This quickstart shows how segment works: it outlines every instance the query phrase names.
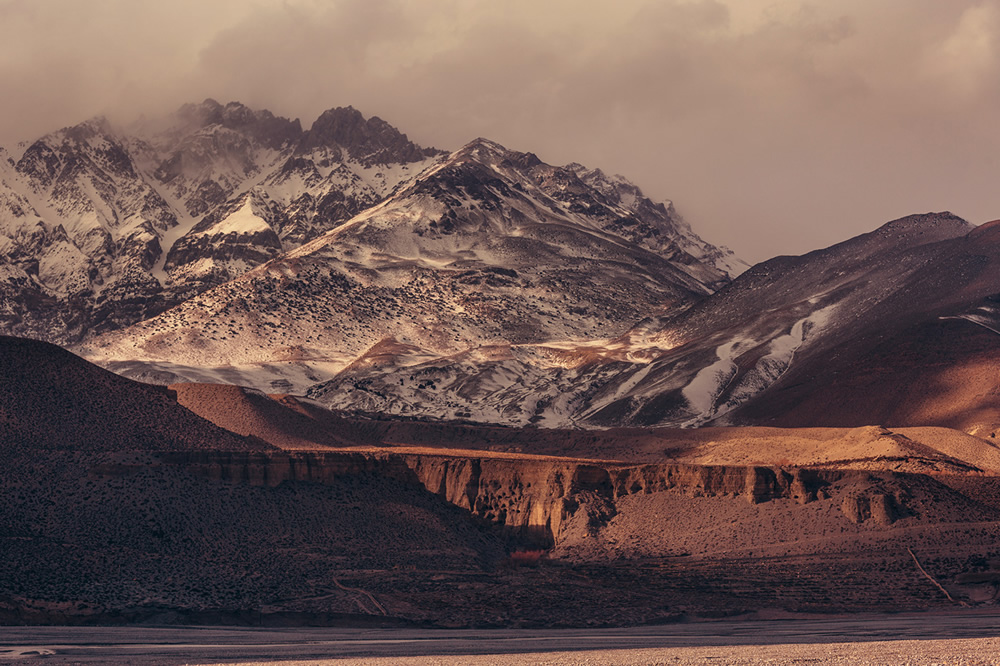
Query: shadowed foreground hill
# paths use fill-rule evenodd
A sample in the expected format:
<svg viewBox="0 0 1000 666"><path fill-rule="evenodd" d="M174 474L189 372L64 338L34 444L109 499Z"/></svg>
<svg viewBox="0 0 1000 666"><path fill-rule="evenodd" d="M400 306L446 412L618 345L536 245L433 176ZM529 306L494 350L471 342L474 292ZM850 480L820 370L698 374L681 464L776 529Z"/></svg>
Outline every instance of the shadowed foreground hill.
<svg viewBox="0 0 1000 666"><path fill-rule="evenodd" d="M385 616L384 602L353 586L358 570L401 571L397 587L406 588L410 571L442 568L482 575L504 555L504 539L463 511L406 479L404 474L377 474L378 465L363 457L340 459L327 484L275 480L268 467L289 471L288 458L261 439L237 435L202 419L177 403L171 391L121 378L46 342L0 337L0 578L0 624L118 622L154 619L165 621L249 622L276 613L291 623ZM225 461L235 456L263 470L261 484L193 473L188 460L215 459Z"/></svg>
<svg viewBox="0 0 1000 666"><path fill-rule="evenodd" d="M179 405L166 389L132 381L104 370L54 345L34 340L0 337L0 447L8 451L19 449L54 449L80 451L165 450L210 449L215 450L237 450L270 449L269 444L235 435L205 420Z"/></svg>

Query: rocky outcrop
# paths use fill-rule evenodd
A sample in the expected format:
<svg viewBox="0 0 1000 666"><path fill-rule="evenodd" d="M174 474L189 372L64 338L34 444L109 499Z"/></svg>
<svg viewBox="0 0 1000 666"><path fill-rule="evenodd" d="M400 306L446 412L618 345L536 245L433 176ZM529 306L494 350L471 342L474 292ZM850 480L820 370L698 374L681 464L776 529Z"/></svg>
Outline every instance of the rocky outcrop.
<svg viewBox="0 0 1000 666"><path fill-rule="evenodd" d="M299 140L302 134L301 122L297 119L291 120L277 116L266 110L253 110L237 102L223 105L210 98L199 104L185 104L176 115L183 121L199 128L215 125L256 137L261 144L273 149L278 149L287 144Z"/></svg>
<svg viewBox="0 0 1000 666"><path fill-rule="evenodd" d="M627 495L678 490L694 496L712 497L722 495L741 497L754 504L779 499L791 499L803 504L826 496L825 488L844 477L845 472L830 470L814 470L755 467L688 465L606 465L530 460L505 460L468 458L452 459L424 456L407 458L407 463L425 487L486 520L552 545L558 541L569 520L582 512L586 528L595 528L616 514L615 501Z"/></svg>
<svg viewBox="0 0 1000 666"><path fill-rule="evenodd" d="M407 464L427 489L489 521L552 543L557 541L566 521L580 511L588 514L586 524L592 527L615 514L614 501L629 494L658 492L677 489L695 496L739 495L753 504L787 497L803 504L824 495L823 488L842 476L840 472L759 467L676 465L619 466L546 461L424 457L407 457Z"/></svg>
<svg viewBox="0 0 1000 666"><path fill-rule="evenodd" d="M400 132L379 117L365 119L361 113L351 106L331 109L323 113L314 123L301 142L299 152L307 152L320 148L326 148L335 152L338 160L350 158L366 165L415 162L442 153L434 149L425 149L409 141L406 135Z"/></svg>
<svg viewBox="0 0 1000 666"><path fill-rule="evenodd" d="M879 525L890 525L899 517L899 511L896 500L891 496L879 493L866 495L849 495L844 498L841 505L843 514L854 523L860 523L870 520Z"/></svg>
<svg viewBox="0 0 1000 666"><path fill-rule="evenodd" d="M618 470L614 480L615 497L640 492L646 493L678 488L689 490L692 494L705 496L728 495L740 496L755 504L781 498L793 499L800 503L807 503L824 495L824 487L842 477L842 473L828 470L789 469L778 467L705 466L697 465L672 464L668 465L646 465L635 467L625 467Z"/></svg>
<svg viewBox="0 0 1000 666"><path fill-rule="evenodd" d="M503 527L520 537L546 547L553 546L562 530L564 522L580 510L599 509L615 496L610 473L602 467L572 463L531 460L507 460L468 458L447 458L424 456L406 456L406 463L424 487L485 520Z"/></svg>

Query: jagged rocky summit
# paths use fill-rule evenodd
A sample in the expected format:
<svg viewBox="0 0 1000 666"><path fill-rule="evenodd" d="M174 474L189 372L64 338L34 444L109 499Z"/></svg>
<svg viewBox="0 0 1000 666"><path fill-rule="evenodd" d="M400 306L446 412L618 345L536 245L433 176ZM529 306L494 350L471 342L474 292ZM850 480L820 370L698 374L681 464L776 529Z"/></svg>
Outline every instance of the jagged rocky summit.
<svg viewBox="0 0 1000 666"><path fill-rule="evenodd" d="M27 146L20 155L0 153L0 320L6 333L68 343L146 319L312 239L385 198L397 184L421 170L442 152L417 146L379 118L366 119L352 107L327 110L305 131L299 123L235 103L224 105L210 100L183 107L166 121L116 129L101 117L50 134Z"/></svg>

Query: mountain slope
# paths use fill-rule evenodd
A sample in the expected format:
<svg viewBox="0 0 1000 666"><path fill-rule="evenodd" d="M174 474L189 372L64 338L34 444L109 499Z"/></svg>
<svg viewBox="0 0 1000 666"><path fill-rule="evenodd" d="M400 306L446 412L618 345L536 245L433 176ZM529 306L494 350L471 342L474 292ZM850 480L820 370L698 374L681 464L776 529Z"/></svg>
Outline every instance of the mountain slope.
<svg viewBox="0 0 1000 666"><path fill-rule="evenodd" d="M799 425L858 425L879 422L892 412L873 407L900 400L899 388L935 371L937 357L980 357L994 344L989 337L969 330L971 323L951 325L950 329L964 329L952 339L928 333L942 326L941 318L983 319L992 295L1000 292L1000 249L994 229L976 228L949 214L910 216L890 223L877 231L802 257L775 259L752 268L726 288L672 320L647 320L629 335L631 343L670 346L644 373L644 380L593 419L642 423L749 423ZM941 407L923 414L921 404L941 397L927 390L908 406L899 405L901 419L888 425L941 425L970 427L963 419L944 419ZM834 409L829 388L834 386L851 386L857 393L851 408ZM813 406L793 418L788 411L802 399ZM974 409L973 403L956 399L951 410Z"/></svg>
<svg viewBox="0 0 1000 666"><path fill-rule="evenodd" d="M187 105L171 117L122 130L99 118L48 135L29 145L18 158L0 153L0 313L5 332L65 343L143 320L320 235L387 196L398 183L424 168L440 152L419 147L379 118L365 119L353 108L330 109L305 131L294 121L232 103L223 106L208 99L200 105Z"/></svg>
<svg viewBox="0 0 1000 666"><path fill-rule="evenodd" d="M388 362L375 353L371 362L351 365L332 380L312 387L308 395L336 408L558 427L685 426L728 423L793 426L940 425L980 433L996 432L1000 407L991 378L1000 327L996 296L1000 291L1000 252L996 224L975 228L951 214L912 215L889 223L875 231L800 257L778 257L748 270L722 289L688 308L645 319L616 340L551 340L540 344L474 350L446 359L415 359L412 363Z"/></svg>
<svg viewBox="0 0 1000 666"><path fill-rule="evenodd" d="M835 349L820 372L814 361L803 371L791 375L793 382L776 386L765 398L748 405L736 415L740 422L763 423L785 427L806 423L819 426L835 423L849 426L864 423L877 423L892 426L903 424L932 424L953 428L995 441L1000 425L1000 397L996 379L1000 374L1000 334L961 318L947 318L927 321L886 336L870 347Z"/></svg>
<svg viewBox="0 0 1000 666"><path fill-rule="evenodd" d="M300 391L343 370L389 365L406 367L435 359L446 365L466 355L491 357L518 354L521 347L554 341L609 338L622 334L640 317L688 307L731 279L716 263L736 263L731 254L703 244L668 206L653 204L623 179L612 180L577 166L555 167L480 138L399 186L392 196L317 239L153 319L81 346L81 352L129 375L161 380L231 381L269 390ZM219 368L214 377L204 369Z"/></svg>

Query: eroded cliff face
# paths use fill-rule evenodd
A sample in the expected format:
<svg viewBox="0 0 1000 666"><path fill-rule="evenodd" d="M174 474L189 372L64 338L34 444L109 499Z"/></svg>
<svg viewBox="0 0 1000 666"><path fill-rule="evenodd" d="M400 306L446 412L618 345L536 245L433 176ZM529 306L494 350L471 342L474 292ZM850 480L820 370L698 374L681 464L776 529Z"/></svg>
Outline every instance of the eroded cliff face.
<svg viewBox="0 0 1000 666"><path fill-rule="evenodd" d="M406 456L406 463L423 486L454 504L492 523L502 526L524 540L543 547L551 547L557 542L567 520L582 511L589 518L613 512L614 490L608 470L598 466L568 462L540 460L504 460L481 458L445 458L425 456Z"/></svg>
<svg viewBox="0 0 1000 666"><path fill-rule="evenodd" d="M536 458L516 459L352 452L202 452L168 452L156 456L162 464L180 465L192 473L221 481L273 487L285 482L333 483L344 476L379 475L422 487L483 520L501 527L525 543L545 547L554 546L570 532L593 532L617 514L616 501L625 496L676 490L693 497L738 496L753 504L785 499L802 504L829 497L832 485L849 481L856 487L868 486L865 471L673 464L633 465ZM843 504L844 515L855 523L873 520L882 525L905 513L904 498L880 494L867 497L854 492ZM107 464L93 470L98 475L130 474L129 464ZM886 509L862 511L859 506Z"/></svg>
<svg viewBox="0 0 1000 666"><path fill-rule="evenodd" d="M729 467L674 464L652 465L605 465L557 461L484 459L474 458L451 459L425 456L409 456L405 462L424 487L478 516L551 546L558 542L572 521L574 529L593 530L616 513L615 500L627 495L677 489L693 496L741 496L753 504L786 497L805 504L824 494L824 487L844 476L836 471L789 470L765 467Z"/></svg>

